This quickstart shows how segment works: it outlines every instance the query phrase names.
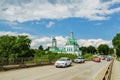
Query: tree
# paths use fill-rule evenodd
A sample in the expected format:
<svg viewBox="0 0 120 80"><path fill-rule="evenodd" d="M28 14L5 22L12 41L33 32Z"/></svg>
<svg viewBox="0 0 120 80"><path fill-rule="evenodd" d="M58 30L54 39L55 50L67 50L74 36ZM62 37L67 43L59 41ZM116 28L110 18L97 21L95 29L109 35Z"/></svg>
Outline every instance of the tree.
<svg viewBox="0 0 120 80"><path fill-rule="evenodd" d="M117 33L119 34L115 34L117 35L113 38L112 43L114 47L116 50L117 57L118 56L120 56L120 33Z"/></svg>
<svg viewBox="0 0 120 80"><path fill-rule="evenodd" d="M34 58L37 58L35 59L39 58L38 59L41 57L44 55L45 55L45 51L37 49L33 50L35 51Z"/></svg>
<svg viewBox="0 0 120 80"><path fill-rule="evenodd" d="M87 53L95 54L97 50L96 49L94 46L89 46L87 49Z"/></svg>
<svg viewBox="0 0 120 80"><path fill-rule="evenodd" d="M16 54L15 53L13 50L13 46L15 43L17 38L15 36L11 36L5 35L6 36L1 36L0 39L0 55L1 57L5 57L8 58L10 54L11 55L12 53Z"/></svg>
<svg viewBox="0 0 120 80"><path fill-rule="evenodd" d="M114 54L114 49L113 48L109 48L109 54Z"/></svg>
<svg viewBox="0 0 120 80"><path fill-rule="evenodd" d="M83 54L88 53L95 54L97 51L95 47L94 46L91 46L87 47L82 47L78 48L82 51Z"/></svg>
<svg viewBox="0 0 120 80"><path fill-rule="evenodd" d="M50 47L48 46L45 50L45 51L49 51Z"/></svg>
<svg viewBox="0 0 120 80"><path fill-rule="evenodd" d="M31 50L30 47L31 40L28 38L28 36L23 35L19 36L15 36L3 35L5 36L1 36L0 39L0 56L3 57L8 58L12 56L13 57L28 57L32 55L33 55Z"/></svg>
<svg viewBox="0 0 120 80"><path fill-rule="evenodd" d="M104 44L102 44L98 46L98 52L103 55L108 55L109 53L109 49L108 45Z"/></svg>
<svg viewBox="0 0 120 80"><path fill-rule="evenodd" d="M40 45L38 49L43 51L44 50L42 45Z"/></svg>
<svg viewBox="0 0 120 80"><path fill-rule="evenodd" d="M117 35L113 38L112 43L114 47L114 48L118 48L120 45L120 32L119 34L115 34Z"/></svg>
<svg viewBox="0 0 120 80"><path fill-rule="evenodd" d="M83 54L87 53L87 47L83 47L83 46L79 48L82 52Z"/></svg>
<svg viewBox="0 0 120 80"><path fill-rule="evenodd" d="M22 35L20 36L18 36L16 41L16 45L15 43L14 46L16 53L18 53L18 56L21 57L30 57L31 56L30 47L31 40L27 37L29 36Z"/></svg>

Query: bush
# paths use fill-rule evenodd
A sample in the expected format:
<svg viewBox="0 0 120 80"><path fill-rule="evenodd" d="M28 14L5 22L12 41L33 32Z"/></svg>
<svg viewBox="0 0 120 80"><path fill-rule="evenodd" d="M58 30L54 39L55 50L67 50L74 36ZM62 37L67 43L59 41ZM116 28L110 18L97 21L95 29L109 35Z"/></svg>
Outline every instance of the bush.
<svg viewBox="0 0 120 80"><path fill-rule="evenodd" d="M118 57L117 60L120 61L120 57Z"/></svg>
<svg viewBox="0 0 120 80"><path fill-rule="evenodd" d="M38 63L41 62L47 61L51 62L55 61L60 58L63 57L67 57L71 59L75 59L77 56L72 54L60 53L55 53L49 52L43 55L40 55L42 54L38 52L38 54L37 52L34 56L34 61Z"/></svg>
<svg viewBox="0 0 120 80"><path fill-rule="evenodd" d="M87 53L82 56L87 60L91 60L93 57L93 55L91 54Z"/></svg>
<svg viewBox="0 0 120 80"><path fill-rule="evenodd" d="M71 59L74 59L78 56L71 54L61 53L57 55L56 58L57 59L61 58L62 57L67 57Z"/></svg>

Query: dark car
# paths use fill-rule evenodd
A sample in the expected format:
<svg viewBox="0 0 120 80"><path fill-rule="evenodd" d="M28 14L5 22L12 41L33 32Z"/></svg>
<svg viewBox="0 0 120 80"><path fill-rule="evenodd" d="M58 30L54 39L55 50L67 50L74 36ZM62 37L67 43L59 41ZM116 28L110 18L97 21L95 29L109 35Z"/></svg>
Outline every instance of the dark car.
<svg viewBox="0 0 120 80"><path fill-rule="evenodd" d="M102 60L106 60L107 56L106 57L105 55L101 57Z"/></svg>
<svg viewBox="0 0 120 80"><path fill-rule="evenodd" d="M111 61L112 59L111 55L110 57L109 55L107 58L107 61Z"/></svg>

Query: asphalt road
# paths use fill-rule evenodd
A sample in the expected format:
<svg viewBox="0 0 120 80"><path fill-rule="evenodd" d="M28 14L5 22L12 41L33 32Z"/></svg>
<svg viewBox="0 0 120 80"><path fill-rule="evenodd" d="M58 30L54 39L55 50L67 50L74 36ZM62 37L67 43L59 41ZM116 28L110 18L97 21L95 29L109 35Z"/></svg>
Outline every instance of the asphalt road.
<svg viewBox="0 0 120 80"><path fill-rule="evenodd" d="M72 66L65 68L57 68L53 65L45 66L38 67L28 68L16 70L1 72L0 73L0 80L90 80L94 79L94 78L97 74L103 67L109 63L110 62L104 61L100 62L102 63L97 63L91 61L81 64L77 64L73 63Z"/></svg>

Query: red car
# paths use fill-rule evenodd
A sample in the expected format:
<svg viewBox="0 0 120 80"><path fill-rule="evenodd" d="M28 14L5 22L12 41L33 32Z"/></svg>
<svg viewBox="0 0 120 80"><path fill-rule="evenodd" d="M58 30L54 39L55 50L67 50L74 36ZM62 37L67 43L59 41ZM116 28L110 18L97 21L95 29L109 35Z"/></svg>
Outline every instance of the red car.
<svg viewBox="0 0 120 80"><path fill-rule="evenodd" d="M96 62L101 62L101 58L93 58L93 61Z"/></svg>

